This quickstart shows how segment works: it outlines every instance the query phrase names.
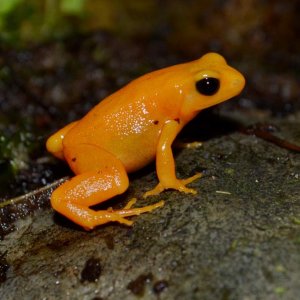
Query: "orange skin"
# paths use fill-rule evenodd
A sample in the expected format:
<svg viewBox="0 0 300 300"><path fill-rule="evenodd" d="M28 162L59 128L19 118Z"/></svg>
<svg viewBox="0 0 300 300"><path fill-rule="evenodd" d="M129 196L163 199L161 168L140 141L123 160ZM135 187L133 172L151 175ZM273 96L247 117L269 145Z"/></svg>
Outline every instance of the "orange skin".
<svg viewBox="0 0 300 300"><path fill-rule="evenodd" d="M128 225L133 223L125 217L132 216L151 211L163 205L163 201L140 208L131 208L136 199L131 200L123 209L117 210L112 209L96 211L88 207L98 204L126 191L129 185L128 174L143 167L156 158L156 167L159 184L152 190L147 192L144 196L157 195L165 189L174 189L187 193L196 193L196 191L185 186L202 175L197 174L190 178L183 180L177 179L175 173L175 165L171 147L174 140L183 127L203 109L224 101L240 93L244 86L245 79L239 72L227 65L223 57L215 53L208 53L199 59L191 62L173 66L149 73L133 81L98 104L85 116L81 120L71 123L51 136L47 142L47 150L57 157L65 160L76 175L56 189L51 196L52 207L57 211L81 226L88 230L105 223L114 221ZM216 78L219 82L219 88L211 95L201 94L196 87L196 82L208 78Z"/></svg>

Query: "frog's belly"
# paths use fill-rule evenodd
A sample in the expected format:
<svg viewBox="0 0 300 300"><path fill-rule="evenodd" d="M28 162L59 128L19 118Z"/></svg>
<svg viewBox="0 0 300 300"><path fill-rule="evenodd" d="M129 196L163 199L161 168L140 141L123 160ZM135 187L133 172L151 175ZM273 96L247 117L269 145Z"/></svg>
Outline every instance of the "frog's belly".
<svg viewBox="0 0 300 300"><path fill-rule="evenodd" d="M157 145L164 122L164 120L157 115L157 119L136 118L130 118L130 115L124 122L124 119L120 120L116 116L108 118L107 119L105 114L102 118L92 122L88 119L78 123L66 136L64 140L64 145L70 149L74 146L80 144L87 144L94 145L107 151L112 154L122 162L127 172L133 172L143 167L153 160L155 157Z"/></svg>
<svg viewBox="0 0 300 300"><path fill-rule="evenodd" d="M124 137L117 139L112 138L108 140L100 142L98 146L113 154L116 157L122 162L127 172L133 172L143 167L155 159L158 137L156 132L155 137L151 134L144 136L132 136L128 138Z"/></svg>

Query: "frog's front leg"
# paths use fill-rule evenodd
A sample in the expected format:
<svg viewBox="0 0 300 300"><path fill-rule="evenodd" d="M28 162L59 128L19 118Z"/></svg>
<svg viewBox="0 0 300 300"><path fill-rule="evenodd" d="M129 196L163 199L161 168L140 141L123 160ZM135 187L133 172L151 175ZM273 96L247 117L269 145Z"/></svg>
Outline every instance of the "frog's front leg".
<svg viewBox="0 0 300 300"><path fill-rule="evenodd" d="M74 222L88 230L96 226L110 222L117 222L129 225L133 224L131 220L126 219L126 217L137 215L145 212L149 212L163 205L163 200L155 204L139 208L131 208L135 201L130 201L129 204L122 209L115 210L111 209L96 211L90 208L90 206L96 205L124 192L128 187L129 182L126 171L122 163L118 159L108 152L95 146L86 144L73 147L71 150L65 150L65 156L74 172L79 174L66 182L55 190L51 197L51 204L54 209Z"/></svg>
<svg viewBox="0 0 300 300"><path fill-rule="evenodd" d="M200 172L191 177L186 179L181 180L176 177L175 168L175 164L171 146L174 140L179 132L182 128L178 120L168 120L165 124L162 130L159 140L157 148L156 159L156 169L159 183L154 189L149 191L144 194L144 198L151 195L157 195L165 189L175 189L187 193L191 193L195 194L197 192L193 189L187 188L186 185L201 177Z"/></svg>

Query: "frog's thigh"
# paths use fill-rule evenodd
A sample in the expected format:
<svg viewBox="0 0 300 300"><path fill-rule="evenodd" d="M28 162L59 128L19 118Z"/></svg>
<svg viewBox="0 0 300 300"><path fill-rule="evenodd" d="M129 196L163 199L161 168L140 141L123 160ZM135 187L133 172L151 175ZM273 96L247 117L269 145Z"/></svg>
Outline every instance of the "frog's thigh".
<svg viewBox="0 0 300 300"><path fill-rule="evenodd" d="M54 209L76 223L88 229L100 224L108 222L113 216L108 216L107 211L102 212L103 216L101 217L101 212L96 212L88 207L102 202L124 192L128 188L129 180L125 169L121 162L111 154L99 148L89 145L86 146L82 145L72 149L67 155L72 154L70 159L76 157L77 166L75 168L77 173L81 173L63 184L54 191L51 197L51 204ZM87 152L84 158L82 150L86 147ZM93 147L93 153L89 152Z"/></svg>
<svg viewBox="0 0 300 300"><path fill-rule="evenodd" d="M52 198L61 203L62 201L67 202L77 203L87 207L100 203L115 196L124 192L128 188L129 182L127 174L122 162L110 153L96 146L86 144L74 147L69 151L65 151L66 158L74 173L79 174L63 184L53 193ZM53 203L55 207L57 205Z"/></svg>
<svg viewBox="0 0 300 300"><path fill-rule="evenodd" d="M114 156L114 155L98 146L90 144L82 144L70 147L64 149L64 156L70 167L75 174L80 174L94 170L100 170L105 173L106 172L111 173L110 169L119 170L127 179L127 175L124 166L121 161Z"/></svg>

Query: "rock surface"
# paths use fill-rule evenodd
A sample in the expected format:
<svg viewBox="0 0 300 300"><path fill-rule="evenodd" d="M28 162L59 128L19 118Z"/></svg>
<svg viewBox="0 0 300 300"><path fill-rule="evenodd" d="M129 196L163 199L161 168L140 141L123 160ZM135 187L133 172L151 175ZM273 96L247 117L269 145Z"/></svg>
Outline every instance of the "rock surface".
<svg viewBox="0 0 300 300"><path fill-rule="evenodd" d="M197 195L187 195L174 191L165 191L160 196L138 201L137 206L165 199L165 207L135 218L133 227L127 227L116 224L107 224L88 233L72 225L65 219L54 214L50 207L39 210L31 216L17 222L15 231L5 236L1 242L0 279L0 295L4 299L198 299L298 299L300 287L300 163L299 154L279 147L256 137L235 132L208 140L199 148L176 150L177 171L180 177L186 177L203 170L203 177L190 185L198 191ZM122 206L133 196L140 198L145 191L156 184L154 165L132 176L129 192L109 204ZM282 130L277 135L299 144L300 138L299 114L288 117L268 120ZM258 121L240 112L230 116L251 122ZM49 191L44 196L47 202Z"/></svg>

